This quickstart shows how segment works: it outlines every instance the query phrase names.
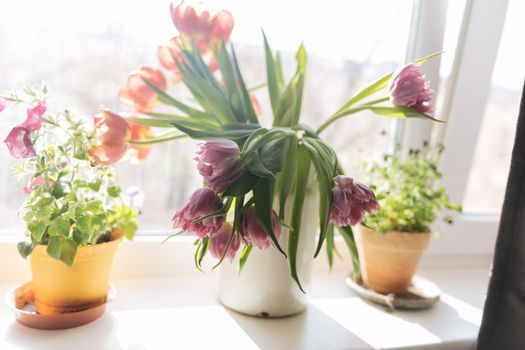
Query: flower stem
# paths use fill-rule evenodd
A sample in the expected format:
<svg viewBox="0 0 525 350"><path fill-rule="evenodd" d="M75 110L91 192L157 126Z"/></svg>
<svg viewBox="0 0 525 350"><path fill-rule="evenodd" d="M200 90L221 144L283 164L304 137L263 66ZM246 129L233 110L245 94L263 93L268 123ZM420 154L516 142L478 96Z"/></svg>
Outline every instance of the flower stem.
<svg viewBox="0 0 525 350"><path fill-rule="evenodd" d="M367 109L367 107L380 103L386 102L390 99L388 97L385 97L374 100L368 102L353 108L351 108L337 112L333 115L320 126L316 131L317 134L319 134L323 131L335 121L344 117L361 111Z"/></svg>
<svg viewBox="0 0 525 350"><path fill-rule="evenodd" d="M132 145L144 145L160 143L188 137L189 136L185 135L177 134L177 135L166 137L162 137L166 135L164 135L154 138L146 139L142 141L133 140L129 140L128 143Z"/></svg>

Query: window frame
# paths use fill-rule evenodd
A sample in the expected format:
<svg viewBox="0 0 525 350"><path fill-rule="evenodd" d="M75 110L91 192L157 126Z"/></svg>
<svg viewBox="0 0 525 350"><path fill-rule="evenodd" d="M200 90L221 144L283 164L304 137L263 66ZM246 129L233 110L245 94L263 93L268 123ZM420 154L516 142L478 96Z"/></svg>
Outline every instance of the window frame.
<svg viewBox="0 0 525 350"><path fill-rule="evenodd" d="M448 121L444 127L422 120L396 121L391 144L400 143L405 146L412 147L421 145L422 141L431 139L445 144L449 152L445 151L442 162L443 178L441 183L446 187L453 201L462 202L466 185L471 167L486 100L489 94L492 76L506 15L509 0L500 0L497 6L490 0L466 0L465 8L452 71L448 83L443 112L438 116ZM441 230L445 234L439 239L433 240L425 256L423 264L430 265L453 265L459 263L489 265L491 259L499 221L499 214L482 215L474 213L463 213L456 216L454 225L445 227L439 223L435 225L435 230ZM411 29L407 50L407 61L438 51L442 50L447 16L448 0L438 1L414 0ZM180 249L190 249L187 239L176 237L164 245L157 244L171 232L167 230L139 230L133 249L126 245L121 254L137 254L143 250L150 253L138 255L154 259L148 266L162 266L166 264L167 256ZM17 253L12 244L19 240L19 229L0 230L0 251L11 252ZM428 62L425 66L425 72L435 88L439 86L439 72L441 61L439 57ZM339 237L337 244L340 252L345 252L344 242ZM133 273L151 273L150 269L132 269ZM9 262L13 258L13 254L6 254L0 259ZM123 259L131 262L131 256ZM483 45L477 45L482 39Z"/></svg>

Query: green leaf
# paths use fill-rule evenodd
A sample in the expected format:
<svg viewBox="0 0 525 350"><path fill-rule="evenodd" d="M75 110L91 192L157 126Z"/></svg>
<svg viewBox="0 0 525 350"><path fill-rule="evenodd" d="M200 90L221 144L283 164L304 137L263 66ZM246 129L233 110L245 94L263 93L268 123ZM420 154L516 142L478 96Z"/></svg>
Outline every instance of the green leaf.
<svg viewBox="0 0 525 350"><path fill-rule="evenodd" d="M111 186L107 188L107 192L109 196L114 198L119 197L121 193L121 189L120 186Z"/></svg>
<svg viewBox="0 0 525 350"><path fill-rule="evenodd" d="M22 241L17 243L17 249L20 255L25 259L31 254L34 248L31 242L28 242Z"/></svg>
<svg viewBox="0 0 525 350"><path fill-rule="evenodd" d="M60 247L60 260L64 262L67 265L71 267L73 264L76 255L77 249L77 244L74 240L70 239L66 239L61 242Z"/></svg>
<svg viewBox="0 0 525 350"><path fill-rule="evenodd" d="M34 242L36 242L40 243L46 230L47 226L47 222L45 221L36 220L28 223L28 229L31 234L31 237Z"/></svg>
<svg viewBox="0 0 525 350"><path fill-rule="evenodd" d="M216 116L220 123L224 123L237 121L236 116L231 107L229 99L225 95L223 90L206 79L202 77L189 66L184 64L178 64L179 70L187 87L189 88L193 95L207 112Z"/></svg>
<svg viewBox="0 0 525 350"><path fill-rule="evenodd" d="M247 245L243 247L243 248L240 255L239 262L238 273L240 273L244 267L252 250L253 246L254 245Z"/></svg>
<svg viewBox="0 0 525 350"><path fill-rule="evenodd" d="M272 109L275 116L277 114L277 110L279 106L281 93L279 86L279 76L276 69L276 66L273 55L264 31L263 32L264 43L266 60L267 82Z"/></svg>
<svg viewBox="0 0 525 350"><path fill-rule="evenodd" d="M310 169L310 159L308 151L303 147L299 145L297 153L297 163L293 205L291 223L293 229L289 230L288 243L288 259L292 278L295 280L301 291L305 292L299 280L297 269L297 251L301 230L301 221L304 201L307 189L308 180Z"/></svg>
<svg viewBox="0 0 525 350"><path fill-rule="evenodd" d="M235 74L232 65L232 61L230 60L229 53L223 40L217 52L217 62L226 87L230 95L237 91L237 83L235 78Z"/></svg>
<svg viewBox="0 0 525 350"><path fill-rule="evenodd" d="M249 122L256 124L258 124L257 116L253 107L249 93L240 71L239 64L236 55L235 51L232 45L232 50L233 62L235 77L238 83L245 113Z"/></svg>
<svg viewBox="0 0 525 350"><path fill-rule="evenodd" d="M277 125L288 126L296 125L299 121L301 109L305 75L306 71L307 55L303 45L301 44L296 54L297 67L296 71L282 95L279 108L276 115L281 119Z"/></svg>
<svg viewBox="0 0 525 350"><path fill-rule="evenodd" d="M100 189L102 182L103 181L99 178L98 178L88 183L88 187L92 190L96 192L98 192Z"/></svg>
<svg viewBox="0 0 525 350"><path fill-rule="evenodd" d="M323 158L322 153L318 152L316 148L310 143L308 139L303 140L303 145L308 151L316 172L319 186L320 203L319 207L320 229L318 244L314 256L317 257L322 247L325 238L328 225L328 219L330 214L332 198L332 163L330 159Z"/></svg>
<svg viewBox="0 0 525 350"><path fill-rule="evenodd" d="M144 118L130 117L126 119L130 122L136 124L162 128L173 128L173 122L177 122L178 124L183 125L190 128L194 128L200 130L220 130L219 125L215 122L210 122L205 120L188 117L172 116L172 118Z"/></svg>
<svg viewBox="0 0 525 350"><path fill-rule="evenodd" d="M285 222L286 205L287 199L293 189L296 174L297 158L297 154L298 142L296 138L290 138L286 160L283 170L280 174L278 179L279 197L279 219Z"/></svg>
<svg viewBox="0 0 525 350"><path fill-rule="evenodd" d="M381 107L372 106L366 107L366 108L378 115L397 118L424 118L432 120L432 121L444 123L445 121L437 119L427 114L420 112L414 108L408 107L401 107L397 106L391 107L387 107L379 106Z"/></svg>
<svg viewBox="0 0 525 350"><path fill-rule="evenodd" d="M267 169L274 174L280 172L283 168L287 160L286 156L288 152L290 138L283 138L270 141L264 145L259 149L258 153L263 165Z"/></svg>
<svg viewBox="0 0 525 350"><path fill-rule="evenodd" d="M198 110L187 105L177 100L159 88L155 85L151 83L146 80L143 81L158 95L160 100L164 103L168 105L173 106L190 116L196 118L208 119L213 118L211 114Z"/></svg>
<svg viewBox="0 0 525 350"><path fill-rule="evenodd" d="M207 140L221 138L225 138L230 140L237 141L247 138L255 131L253 130L232 130L210 131L206 131L189 128L183 125L178 122L172 121L171 123L178 129L189 136L194 139L200 139Z"/></svg>
<svg viewBox="0 0 525 350"><path fill-rule="evenodd" d="M359 257L354 237L352 229L350 226L345 226L343 227L338 227L338 230L345 241L349 249L351 255L353 267L353 274L352 276L355 281L359 280L360 276L360 268Z"/></svg>
<svg viewBox="0 0 525 350"><path fill-rule="evenodd" d="M60 237L50 237L47 247L47 252L49 256L53 258L58 260L60 259L61 251L61 241Z"/></svg>
<svg viewBox="0 0 525 350"><path fill-rule="evenodd" d="M254 175L248 171L245 171L241 177L236 181L227 189L224 191L223 196L231 196L235 197L244 195L249 192L255 187L258 182L260 178Z"/></svg>
<svg viewBox="0 0 525 350"><path fill-rule="evenodd" d="M209 239L207 236L197 241L197 246L194 257L195 266L199 271L203 271L201 265L204 257L209 248Z"/></svg>
<svg viewBox="0 0 525 350"><path fill-rule="evenodd" d="M68 236L70 231L70 223L69 219L68 219L63 216L57 216L59 217L54 218L50 225L49 224L48 231L47 231L50 236Z"/></svg>
<svg viewBox="0 0 525 350"><path fill-rule="evenodd" d="M254 200L255 202L255 212L257 218L269 237L280 252L285 256L287 255L281 247L273 230L272 219L272 212L274 185L274 180L270 178L261 178L257 184L253 189Z"/></svg>
<svg viewBox="0 0 525 350"><path fill-rule="evenodd" d="M334 225L330 224L327 229L326 232L326 252L330 270L332 269L333 263L333 256L334 250L337 254L334 242Z"/></svg>

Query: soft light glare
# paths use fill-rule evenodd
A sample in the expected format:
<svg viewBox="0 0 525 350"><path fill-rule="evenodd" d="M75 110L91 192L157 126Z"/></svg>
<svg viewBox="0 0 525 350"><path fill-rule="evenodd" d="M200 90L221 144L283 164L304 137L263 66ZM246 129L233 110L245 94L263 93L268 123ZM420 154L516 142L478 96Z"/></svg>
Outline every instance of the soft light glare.
<svg viewBox="0 0 525 350"><path fill-rule="evenodd" d="M441 339L418 324L406 321L399 317L379 310L369 305L364 301L356 297L351 298L327 299L312 300L311 304L320 310L375 349L415 346L416 345L436 344L441 343Z"/></svg>

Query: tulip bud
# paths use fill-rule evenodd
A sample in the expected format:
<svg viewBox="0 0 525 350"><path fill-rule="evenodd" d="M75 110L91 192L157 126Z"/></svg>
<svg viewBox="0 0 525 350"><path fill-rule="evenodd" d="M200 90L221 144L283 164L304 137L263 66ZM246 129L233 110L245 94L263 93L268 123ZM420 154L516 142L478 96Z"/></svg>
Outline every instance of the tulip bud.
<svg viewBox="0 0 525 350"><path fill-rule="evenodd" d="M195 233L198 237L211 236L220 229L224 221L224 216L218 216L210 217L200 221L196 222L199 219L221 208L223 203L214 191L208 188L201 188L194 192L190 198L180 210L176 212L172 220L174 228L179 228L188 233Z"/></svg>
<svg viewBox="0 0 525 350"><path fill-rule="evenodd" d="M423 113L431 113L433 108L430 102L433 92L430 86L430 82L426 79L418 65L411 63L401 68L395 72L389 84L390 98L391 102L395 105L414 108Z"/></svg>
<svg viewBox="0 0 525 350"><path fill-rule="evenodd" d="M125 155L128 148L128 141L130 137L130 127L125 118L114 112L105 109L103 112L95 116L95 134L97 143L94 148L90 149L89 153L94 159L97 164L109 165L118 161Z"/></svg>
<svg viewBox="0 0 525 350"><path fill-rule="evenodd" d="M256 215L255 208L251 207L244 211L241 217L241 222L242 232L247 242L253 244L261 249L269 247L270 243L270 239L264 228L259 221ZM281 227L278 221L278 217L274 210L272 212L272 228L275 235L277 239L280 239L281 233Z"/></svg>
<svg viewBox="0 0 525 350"><path fill-rule="evenodd" d="M224 191L240 177L245 170L237 167L240 159L240 150L237 144L231 140L223 139L216 139L200 143L198 147L196 160L198 161L197 168L199 172L204 178L206 185L219 193Z"/></svg>
<svg viewBox="0 0 525 350"><path fill-rule="evenodd" d="M349 177L339 175L334 178L336 185L332 191L332 200L331 211L329 221L339 226L351 226L355 225L361 221L365 213L381 209L376 200L375 195L367 186Z"/></svg>
<svg viewBox="0 0 525 350"><path fill-rule="evenodd" d="M230 223L224 223L221 228L210 236L210 243L209 250L211 254L214 258L220 259L223 255L227 246L233 227ZM240 246L240 242L238 234L234 234L232 241L225 256L231 260L233 259Z"/></svg>
<svg viewBox="0 0 525 350"><path fill-rule="evenodd" d="M164 45L158 47L157 54L161 66L173 73L170 81L174 84L178 83L183 79L178 69L177 64L177 60L183 59L184 57L180 47L180 37L174 37Z"/></svg>
<svg viewBox="0 0 525 350"><path fill-rule="evenodd" d="M128 78L127 86L119 91L119 99L122 104L133 109L134 111L143 112L150 112L158 103L157 94L144 82L147 81L162 90L166 90L167 84L166 79L160 70L156 68L148 66L142 66L139 70L130 74Z"/></svg>

